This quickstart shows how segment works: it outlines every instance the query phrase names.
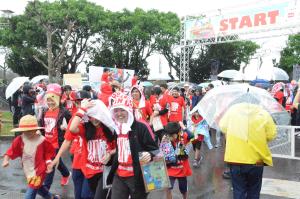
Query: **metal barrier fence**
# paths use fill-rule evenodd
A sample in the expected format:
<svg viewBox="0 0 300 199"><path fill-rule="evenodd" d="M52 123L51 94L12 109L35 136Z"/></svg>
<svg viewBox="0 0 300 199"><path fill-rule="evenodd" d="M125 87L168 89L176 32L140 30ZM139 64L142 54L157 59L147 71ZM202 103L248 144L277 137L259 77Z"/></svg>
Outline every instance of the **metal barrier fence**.
<svg viewBox="0 0 300 199"><path fill-rule="evenodd" d="M300 160L300 150L296 150L296 149L300 148L300 136L299 139L297 138L300 133L300 126L277 126L277 136L274 140L269 143L269 147L272 153L272 156L275 157L291 159L296 159Z"/></svg>

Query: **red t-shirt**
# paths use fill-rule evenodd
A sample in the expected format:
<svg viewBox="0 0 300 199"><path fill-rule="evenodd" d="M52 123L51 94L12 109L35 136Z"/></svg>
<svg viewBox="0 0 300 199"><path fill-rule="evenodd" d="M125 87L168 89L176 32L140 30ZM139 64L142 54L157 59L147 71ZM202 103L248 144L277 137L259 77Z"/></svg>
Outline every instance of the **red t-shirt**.
<svg viewBox="0 0 300 199"><path fill-rule="evenodd" d="M167 106L169 106L168 102L169 96L165 94L163 96L159 97L158 101L157 101L160 108L160 111L170 107ZM166 126L168 122L168 113L164 113L166 114L160 115L160 118L163 125L164 126Z"/></svg>
<svg viewBox="0 0 300 199"><path fill-rule="evenodd" d="M170 96L169 99L170 108L169 113L169 122L176 122L183 121L182 108L185 108L185 103L184 98L180 96L176 98L172 96Z"/></svg>
<svg viewBox="0 0 300 199"><path fill-rule="evenodd" d="M148 121L153 112L150 104L148 100L145 101L145 107L139 108L138 107L140 102L135 100L133 102L133 107L135 115L135 118L138 120ZM137 115L138 113L139 115L139 116Z"/></svg>
<svg viewBox="0 0 300 199"><path fill-rule="evenodd" d="M129 177L134 176L133 167L133 162L130 147L129 139L128 134L120 134L117 139L118 151L118 159L119 165L117 170L117 174L121 177Z"/></svg>
<svg viewBox="0 0 300 199"><path fill-rule="evenodd" d="M157 99L155 95L150 95L149 100L149 102L151 106L152 109L153 107L153 106L156 102Z"/></svg>
<svg viewBox="0 0 300 199"><path fill-rule="evenodd" d="M171 166L167 168L168 172L168 175L174 177L182 177L191 176L192 174L192 170L190 166L189 161L188 159L184 159L186 160L182 160L178 161L176 166ZM183 133L182 139L183 144L185 145L189 142L188 138L188 134L187 133ZM176 142L172 142L173 146L176 146L179 142L179 140L174 141Z"/></svg>
<svg viewBox="0 0 300 199"><path fill-rule="evenodd" d="M109 73L106 72L102 74L101 81L108 83L109 81Z"/></svg>
<svg viewBox="0 0 300 199"><path fill-rule="evenodd" d="M196 125L198 125L203 119L204 118L200 115L197 120L193 115L191 119L193 124ZM203 141L204 139L204 135L200 134L198 134L196 139L194 140Z"/></svg>
<svg viewBox="0 0 300 199"><path fill-rule="evenodd" d="M282 105L283 103L284 93L281 91L279 91L275 93L274 98L275 98L279 101L277 102Z"/></svg>
<svg viewBox="0 0 300 199"><path fill-rule="evenodd" d="M54 109L56 110L50 110L46 111L44 118L45 130L45 138L52 144L55 149L59 149L58 136L57 121L59 112L59 108Z"/></svg>
<svg viewBox="0 0 300 199"><path fill-rule="evenodd" d="M81 169L81 165L82 149L82 138L78 135L74 134L69 131L66 131L65 136L64 135L65 140L72 141L72 144L70 148L70 153L73 154L73 158L72 167L74 169Z"/></svg>
<svg viewBox="0 0 300 199"><path fill-rule="evenodd" d="M101 127L100 127L96 129L96 133L93 139L88 141L86 139L85 132L85 128L83 123L80 123L78 127L79 131L78 135L82 138L81 169L84 175L87 179L93 177L95 174L104 172L103 171L103 165L101 161L104 156L110 151L111 151L116 148L114 140L113 142L109 142L106 137Z"/></svg>
<svg viewBox="0 0 300 199"><path fill-rule="evenodd" d="M136 85L138 80L138 78L137 77L133 77L131 82L132 86Z"/></svg>

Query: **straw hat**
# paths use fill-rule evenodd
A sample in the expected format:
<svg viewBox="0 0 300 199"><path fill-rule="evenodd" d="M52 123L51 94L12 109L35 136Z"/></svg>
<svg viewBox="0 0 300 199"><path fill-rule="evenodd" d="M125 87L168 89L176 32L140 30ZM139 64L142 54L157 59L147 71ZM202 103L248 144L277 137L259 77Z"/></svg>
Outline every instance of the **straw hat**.
<svg viewBox="0 0 300 199"><path fill-rule="evenodd" d="M44 129L43 127L39 127L38 124L36 117L31 115L27 115L23 116L20 120L19 124L19 128L12 129L11 132L22 132L29 131L33 130Z"/></svg>

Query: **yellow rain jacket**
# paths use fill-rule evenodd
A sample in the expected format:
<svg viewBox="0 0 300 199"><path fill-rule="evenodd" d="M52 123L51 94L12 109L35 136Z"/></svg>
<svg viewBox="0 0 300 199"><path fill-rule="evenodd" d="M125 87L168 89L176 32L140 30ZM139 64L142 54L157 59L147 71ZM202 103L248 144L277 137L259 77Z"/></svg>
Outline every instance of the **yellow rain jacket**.
<svg viewBox="0 0 300 199"><path fill-rule="evenodd" d="M270 114L260 106L252 104L246 103L240 103L230 107L221 119L219 123L220 128L223 133L226 134L226 145L224 161L230 163L254 164L259 163L264 163L267 165L272 166L273 165L271 152L268 147L267 143L275 138L277 134L276 126Z"/></svg>

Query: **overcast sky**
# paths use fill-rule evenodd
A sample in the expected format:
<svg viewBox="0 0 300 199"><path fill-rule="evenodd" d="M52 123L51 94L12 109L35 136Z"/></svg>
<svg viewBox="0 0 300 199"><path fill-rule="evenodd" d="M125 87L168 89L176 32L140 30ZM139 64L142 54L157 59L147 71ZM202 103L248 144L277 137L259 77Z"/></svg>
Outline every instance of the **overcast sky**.
<svg viewBox="0 0 300 199"><path fill-rule="evenodd" d="M105 8L114 11L123 10L121 9L126 8L132 10L138 7L142 8L146 10L153 9L157 9L161 11L166 12L171 11L177 13L180 17L188 15L197 15L206 12L219 9L233 9L246 7L254 4L263 2L264 0L196 0L91 0L91 1L103 6ZM262 50L265 52L264 57L264 61L263 66L267 71L270 66L272 58L279 58L279 51L284 45L286 37L278 39L278 38L263 40L259 40L255 42L263 44L263 48L268 50ZM28 1L24 0L0 0L1 9L8 9L13 11L17 14L21 14L23 12ZM158 66L159 60L158 56L153 56L148 60L151 67L151 76L158 74ZM257 59L253 59L251 63L248 73L253 74L258 63ZM168 71L167 62L161 58L162 60L161 62L164 67L163 73L167 73ZM274 0L265 0L266 2L270 1L274 2Z"/></svg>

